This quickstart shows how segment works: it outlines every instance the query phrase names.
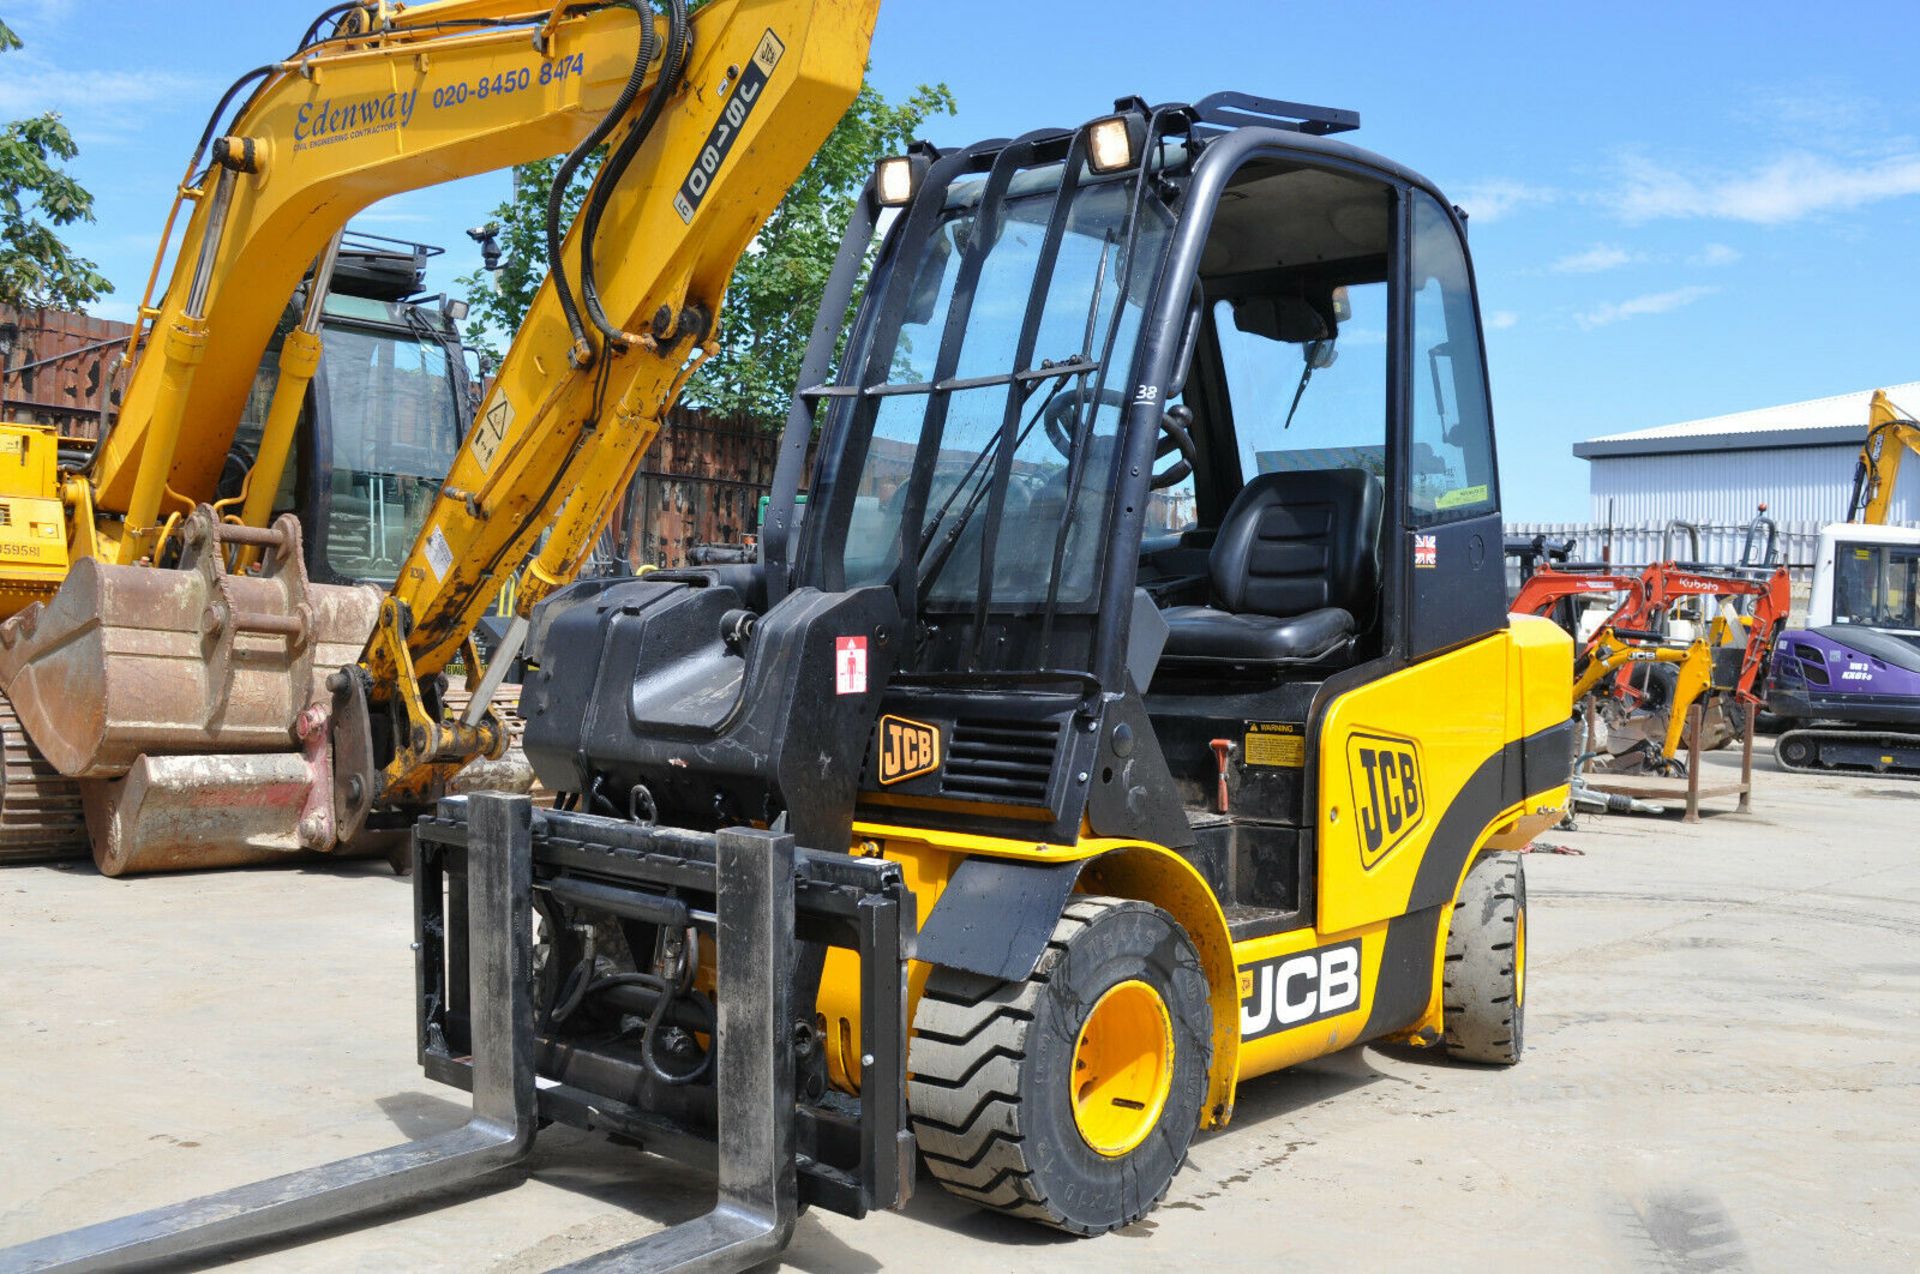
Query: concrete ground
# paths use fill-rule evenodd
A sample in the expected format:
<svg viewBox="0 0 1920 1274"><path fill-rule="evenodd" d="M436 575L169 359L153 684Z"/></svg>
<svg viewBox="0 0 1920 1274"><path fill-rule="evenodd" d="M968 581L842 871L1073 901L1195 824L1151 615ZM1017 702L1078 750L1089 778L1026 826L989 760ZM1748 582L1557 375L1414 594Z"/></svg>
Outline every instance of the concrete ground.
<svg viewBox="0 0 1920 1274"><path fill-rule="evenodd" d="M1527 858L1532 905L1527 1056L1517 1069L1490 1072L1400 1050L1360 1049L1245 1086L1232 1128L1200 1138L1164 1206L1126 1233L1078 1242L959 1206L926 1180L906 1212L856 1222L816 1212L804 1217L786 1262L803 1271L861 1271L936 1263L942 1274L1015 1268L1355 1268L1416 1261L1441 1268L1916 1269L1920 1249L1920 782L1787 777L1760 759L1754 814L1596 820L1546 839L1584 852ZM462 1096L424 1081L413 1063L408 887L381 869L231 872L115 882L73 865L0 872L0 1242L11 1242L358 1152L460 1123ZM705 1210L699 1178L592 1137L555 1129L543 1134L528 1184L462 1194L432 1210L242 1261L257 1269L545 1270Z"/></svg>

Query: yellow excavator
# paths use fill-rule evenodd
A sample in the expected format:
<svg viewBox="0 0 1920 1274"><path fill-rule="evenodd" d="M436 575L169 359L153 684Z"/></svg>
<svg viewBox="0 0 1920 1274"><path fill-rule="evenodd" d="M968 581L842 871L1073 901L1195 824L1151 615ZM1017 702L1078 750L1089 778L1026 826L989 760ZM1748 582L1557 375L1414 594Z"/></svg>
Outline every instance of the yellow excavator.
<svg viewBox="0 0 1920 1274"><path fill-rule="evenodd" d="M806 1205L856 1216L905 1201L920 1170L960 1200L1079 1236L1131 1225L1166 1196L1199 1131L1226 1127L1257 1077L1367 1041L1394 1041L1489 1065L1513 1065L1524 1053L1528 911L1522 849L1567 803L1573 640L1548 620L1508 614L1491 398L1464 218L1417 172L1335 137L1359 124L1353 112L1223 92L1191 103L1123 99L1084 124L889 157L856 204L805 357L755 560L572 584L536 609L526 643L525 752L557 804L492 792L447 798L414 827L417 1057L428 1077L472 1094L473 1116L461 1129L0 1252L0 1266L180 1263L398 1204L527 1159L541 1127L564 1123L717 1172L715 1208L572 1269L738 1271L777 1255Z"/></svg>
<svg viewBox="0 0 1920 1274"><path fill-rule="evenodd" d="M575 575L680 388L711 350L731 268L858 90L878 0L716 0L690 18L684 2L457 0L411 5L380 1L329 8L289 57L244 76L222 99L182 180L163 241L185 220L171 279L157 289L164 244L127 350L131 365L117 417L90 457L64 463L50 428L0 425L0 585L0 682L8 761L4 809L15 851L79 832L46 816L80 798L96 861L107 874L281 860L300 852L377 853L473 759L503 755L509 734L491 701L526 626L518 620L487 668L471 641L476 623L517 569L519 616ZM550 272L472 424L420 371L449 357L444 329L364 355L330 324L329 286L346 221L383 196L564 153L547 218ZM341 579L335 551L302 543L342 516L387 557L385 592ZM326 446L301 421L317 384L356 378L367 392ZM562 227L560 192L598 147L608 157L577 218ZM473 697L456 713L443 673L463 656ZM386 457L362 460L354 439Z"/></svg>

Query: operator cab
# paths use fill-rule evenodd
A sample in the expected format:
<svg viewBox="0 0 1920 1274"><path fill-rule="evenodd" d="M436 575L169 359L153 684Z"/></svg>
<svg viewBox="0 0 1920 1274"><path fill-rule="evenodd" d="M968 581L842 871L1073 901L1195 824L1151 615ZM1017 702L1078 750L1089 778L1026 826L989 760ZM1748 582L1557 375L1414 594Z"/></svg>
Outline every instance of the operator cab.
<svg viewBox="0 0 1920 1274"><path fill-rule="evenodd" d="M915 635L889 691L888 712L937 727L946 752L937 774L889 774L884 747L870 757L860 799L864 817L939 821L1073 839L1084 810L1095 831L1177 842L1251 931L1297 924L1311 902L1312 733L1325 694L1505 627L1502 539L1487 384L1462 218L1415 174L1324 137L1355 122L1346 114L1223 95L1192 108L1122 108L1140 163L1102 176L1080 132L940 156L882 241L873 287L837 376L811 395L826 420L808 520L793 554L794 583L832 590L882 585L894 591ZM1077 758L1074 700L1094 693L1173 782L1132 781L1112 746Z"/></svg>
<svg viewBox="0 0 1920 1274"><path fill-rule="evenodd" d="M272 513L295 512L305 528L308 576L317 583L390 585L416 540L473 413L473 375L458 327L461 303L421 295L427 264L438 248L353 232L346 238L322 305L322 362L309 390ZM265 353L221 479L221 499L239 496L254 463L277 378L281 344L300 318L311 276L295 294Z"/></svg>

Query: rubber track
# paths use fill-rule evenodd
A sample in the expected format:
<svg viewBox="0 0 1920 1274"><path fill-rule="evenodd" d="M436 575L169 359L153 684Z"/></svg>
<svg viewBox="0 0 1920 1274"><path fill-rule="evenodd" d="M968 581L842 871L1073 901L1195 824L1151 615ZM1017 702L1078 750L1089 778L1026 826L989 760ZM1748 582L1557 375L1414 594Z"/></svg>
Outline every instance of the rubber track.
<svg viewBox="0 0 1920 1274"><path fill-rule="evenodd" d="M1033 975L1022 983L1005 983L946 969L933 970L915 1014L908 1101L912 1123L927 1168L948 1192L975 1204L1081 1235L1100 1234L1104 1229L1074 1223L1053 1207L1035 1181L1026 1154L1026 1136L1019 1082L1036 1005L1071 940L1103 912L1129 905L1118 899L1082 897L1070 901ZM1164 1197L1165 1188L1115 1225L1127 1224L1150 1211Z"/></svg>
<svg viewBox="0 0 1920 1274"><path fill-rule="evenodd" d="M0 694L0 750L3 754L3 767L0 771L0 862L25 862L87 857L90 851L81 796L76 782L59 774L30 742L9 700Z"/></svg>
<svg viewBox="0 0 1920 1274"><path fill-rule="evenodd" d="M1796 737L1815 741L1816 751L1821 740L1856 744L1879 743L1885 746L1909 747L1920 745L1920 735L1895 731L1804 728L1785 731L1775 741L1774 762L1784 771L1799 774L1878 779L1920 779L1920 771L1898 768L1884 770L1816 764L1802 765L1791 763L1781 754L1781 741Z"/></svg>

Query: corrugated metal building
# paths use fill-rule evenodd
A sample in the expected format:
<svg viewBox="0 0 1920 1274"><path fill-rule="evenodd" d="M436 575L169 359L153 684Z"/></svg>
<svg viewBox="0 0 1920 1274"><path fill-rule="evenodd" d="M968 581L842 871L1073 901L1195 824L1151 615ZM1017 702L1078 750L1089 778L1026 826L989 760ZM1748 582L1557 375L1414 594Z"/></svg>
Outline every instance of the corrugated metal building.
<svg viewBox="0 0 1920 1274"><path fill-rule="evenodd" d="M1590 462L1591 519L1603 525L1658 525L1675 518L1707 525L1742 526L1763 501L1778 523L1826 523L1845 519L1855 464L1865 433L1871 389L1854 393L1605 436L1574 445L1574 454ZM1903 472L1890 517L1895 522L1920 523L1920 457ZM1885 387L1891 399L1909 414L1920 412L1920 381Z"/></svg>

